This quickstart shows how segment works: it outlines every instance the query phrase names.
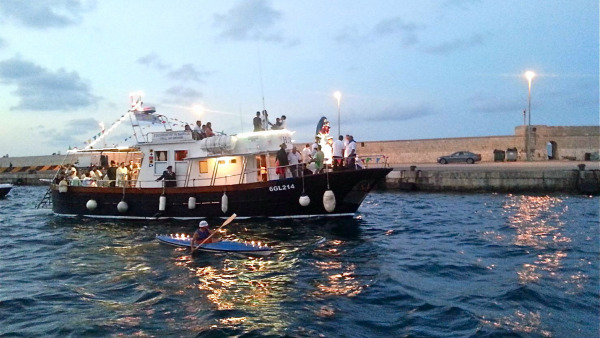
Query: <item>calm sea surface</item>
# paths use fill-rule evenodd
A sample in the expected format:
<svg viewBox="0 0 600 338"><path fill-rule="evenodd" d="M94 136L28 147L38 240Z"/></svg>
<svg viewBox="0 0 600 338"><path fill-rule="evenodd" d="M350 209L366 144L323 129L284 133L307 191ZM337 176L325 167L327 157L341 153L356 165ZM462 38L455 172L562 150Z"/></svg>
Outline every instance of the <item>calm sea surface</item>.
<svg viewBox="0 0 600 338"><path fill-rule="evenodd" d="M267 242L277 251L267 259L208 254L191 257L187 251L156 243L155 233L192 233L197 223L192 221L129 222L60 218L33 208L44 192L45 187L15 187L6 199L0 201L0 336L100 336L121 335L160 336L324 336L328 337L423 336L487 336L598 337L600 300L599 261L600 252L599 198L560 195L542 196L491 194L435 194L375 192L366 199L356 219L336 220L237 221L226 227L226 237Z"/></svg>

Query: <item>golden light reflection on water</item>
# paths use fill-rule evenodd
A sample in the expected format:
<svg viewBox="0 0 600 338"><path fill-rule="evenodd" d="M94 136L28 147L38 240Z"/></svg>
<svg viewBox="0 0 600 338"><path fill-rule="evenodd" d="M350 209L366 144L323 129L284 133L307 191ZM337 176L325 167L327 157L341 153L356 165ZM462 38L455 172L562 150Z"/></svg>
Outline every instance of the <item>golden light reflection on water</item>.
<svg viewBox="0 0 600 338"><path fill-rule="evenodd" d="M549 250L547 252L537 255L537 259L530 263L525 263L517 273L520 284L527 284L539 281L546 276L555 277L562 267L562 262L568 254L559 248L566 243L570 243L571 239L565 236L561 231L565 223L564 218L568 208L560 197L540 196L510 196L509 200L504 206L505 211L512 214L508 217L509 226L516 231L512 244L521 247L529 247L536 250Z"/></svg>
<svg viewBox="0 0 600 338"><path fill-rule="evenodd" d="M507 202L502 206L507 217L507 226L514 230L514 235L489 232L483 234L489 241L509 243L517 247L524 249L527 256L531 253L537 253L532 260L517 267L517 280L520 285L535 284L543 283L549 280L563 284L579 278L571 276L563 276L564 262L567 257L567 246L572 240L563 233L567 218L568 207L563 199L559 197L543 196L517 196L509 195ZM537 334L543 336L551 336L551 332L543 329L542 316L537 312L524 312L517 310L513 315L494 320L483 319L483 323L492 326L526 334ZM587 276L582 276L583 280Z"/></svg>
<svg viewBox="0 0 600 338"><path fill-rule="evenodd" d="M538 334L544 337L551 337L552 335L550 331L546 330L540 330L539 328L542 323L540 312L523 312L516 310L513 316L508 316L495 320L489 320L485 318L483 320L483 324L496 328L501 328L515 333L534 334Z"/></svg>
<svg viewBox="0 0 600 338"><path fill-rule="evenodd" d="M321 298L329 296L344 296L353 297L361 293L363 289L368 286L359 281L356 277L356 265L351 263L344 263L338 259L343 253L337 248L345 243L338 240L328 241L328 246L315 251L319 255L330 259L318 261L313 264L321 271L323 278L315 281L315 285L316 289L313 294ZM330 313L324 316L331 316Z"/></svg>
<svg viewBox="0 0 600 338"><path fill-rule="evenodd" d="M258 329L267 327L271 330L286 327L293 318L285 318L285 312L281 308L281 303L288 300L292 283L291 276L280 272L291 270L291 266L298 261L294 259L279 260L249 257L224 258L221 264L212 264L208 266L193 266L193 261L188 266L196 279L195 288L201 297L209 301L214 310L225 311L233 310L230 317L216 319L217 326L234 327L242 325ZM244 316L243 313L255 313L260 310L260 316ZM181 258L176 265L187 259ZM195 313L195 309L190 309L190 313Z"/></svg>

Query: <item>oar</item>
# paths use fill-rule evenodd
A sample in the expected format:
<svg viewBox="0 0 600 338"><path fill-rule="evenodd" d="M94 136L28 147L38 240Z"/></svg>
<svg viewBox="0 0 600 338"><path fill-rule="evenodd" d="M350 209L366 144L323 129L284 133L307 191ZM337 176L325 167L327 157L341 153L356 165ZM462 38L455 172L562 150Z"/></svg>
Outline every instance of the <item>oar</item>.
<svg viewBox="0 0 600 338"><path fill-rule="evenodd" d="M193 243L190 243L191 249L191 253L193 253L197 250L196 249L200 247L218 231L222 228L230 223L235 219L237 215L234 213L226 220L224 222L220 227L215 230L197 246L194 249Z"/></svg>

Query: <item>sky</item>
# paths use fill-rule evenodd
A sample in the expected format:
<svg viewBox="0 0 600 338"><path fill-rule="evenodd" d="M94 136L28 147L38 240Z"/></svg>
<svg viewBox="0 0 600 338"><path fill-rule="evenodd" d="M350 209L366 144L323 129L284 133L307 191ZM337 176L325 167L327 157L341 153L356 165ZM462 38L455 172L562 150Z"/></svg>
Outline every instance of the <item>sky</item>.
<svg viewBox="0 0 600 338"><path fill-rule="evenodd" d="M158 113L169 117L177 130L186 122L211 121L214 130L232 134L251 131L255 111L267 109L272 119L285 113L289 129L295 130L294 142L311 141L318 121L324 115L330 120L333 134L352 134L357 141L370 141L513 135L515 127L523 124L523 111L528 105L528 82L523 73L534 70L531 91L531 123L554 126L599 125L599 6L597 0L327 0L238 0L207 1L193 0L168 1L150 0L1 0L0 11L0 155L27 156L64 152L70 147L82 148L101 131L100 122L111 131L102 142L123 146L135 143L129 123L114 124L130 107L130 93L142 93L144 106L155 106ZM339 108L333 93L341 92ZM156 130L160 126L146 126L145 132Z"/></svg>

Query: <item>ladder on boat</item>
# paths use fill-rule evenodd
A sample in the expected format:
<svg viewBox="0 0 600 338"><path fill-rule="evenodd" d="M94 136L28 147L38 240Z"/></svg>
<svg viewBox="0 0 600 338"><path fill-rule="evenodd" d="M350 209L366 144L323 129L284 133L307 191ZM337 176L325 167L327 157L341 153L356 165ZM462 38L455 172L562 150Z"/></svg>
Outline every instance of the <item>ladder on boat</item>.
<svg viewBox="0 0 600 338"><path fill-rule="evenodd" d="M40 201L36 207L36 209L47 208L51 208L52 206L51 191L51 187L49 187L43 197Z"/></svg>

